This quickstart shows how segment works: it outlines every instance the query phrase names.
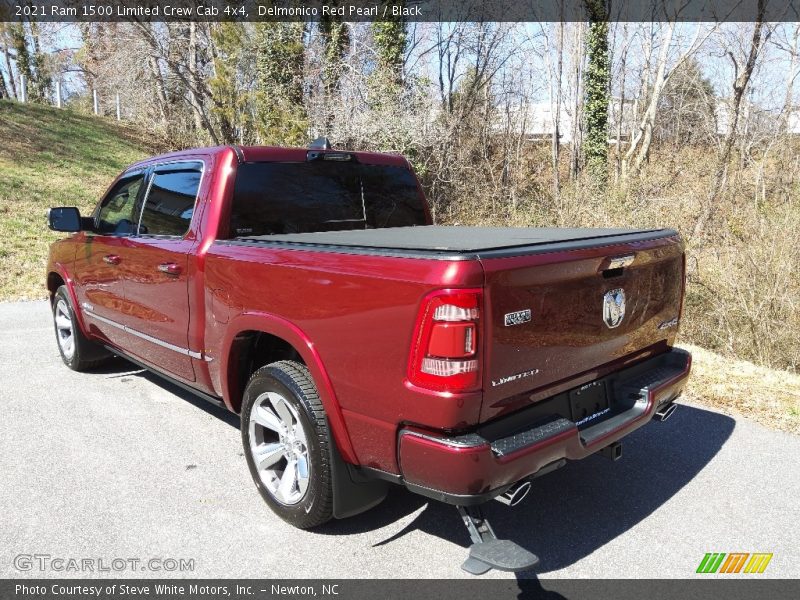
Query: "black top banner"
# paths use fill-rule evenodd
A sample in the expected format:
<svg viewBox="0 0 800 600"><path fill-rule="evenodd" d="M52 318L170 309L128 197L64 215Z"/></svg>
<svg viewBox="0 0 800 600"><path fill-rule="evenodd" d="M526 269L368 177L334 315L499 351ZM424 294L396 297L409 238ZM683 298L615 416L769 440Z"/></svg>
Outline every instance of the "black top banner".
<svg viewBox="0 0 800 600"><path fill-rule="evenodd" d="M272 22L336 20L355 22L400 19L412 22L520 22L589 21L590 7L595 19L605 14L608 21L657 22L661 21L706 22L800 21L800 0L0 0L0 21L19 21L26 20L43 22L208 21Z"/></svg>

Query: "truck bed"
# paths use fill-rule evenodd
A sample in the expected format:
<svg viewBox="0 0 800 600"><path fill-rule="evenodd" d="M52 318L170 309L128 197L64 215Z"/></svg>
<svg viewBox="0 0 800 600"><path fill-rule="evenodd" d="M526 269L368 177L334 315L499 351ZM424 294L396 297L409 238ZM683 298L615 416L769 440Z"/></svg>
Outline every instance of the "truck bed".
<svg viewBox="0 0 800 600"><path fill-rule="evenodd" d="M501 227L422 226L376 229L363 229L324 232L237 237L234 241L249 244L263 244L309 248L322 250L394 255L434 255L438 258L486 258L574 249L651 240L678 235L671 229L642 230L634 229L587 228L525 228Z"/></svg>

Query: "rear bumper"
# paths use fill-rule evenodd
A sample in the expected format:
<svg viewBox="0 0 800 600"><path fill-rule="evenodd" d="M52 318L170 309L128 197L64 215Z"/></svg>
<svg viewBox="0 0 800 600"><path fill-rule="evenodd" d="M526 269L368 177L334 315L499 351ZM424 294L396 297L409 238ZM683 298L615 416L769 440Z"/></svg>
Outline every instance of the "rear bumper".
<svg viewBox="0 0 800 600"><path fill-rule="evenodd" d="M401 428L398 442L401 474L405 485L413 491L449 503L465 505L481 503L501 493L518 481L537 476L562 465L565 461L582 459L620 439L651 420L655 412L679 396L688 378L691 364L691 355L683 350L673 349L667 352L601 379L607 390L609 411L579 427L565 412L563 398L556 397L540 402L536 406L478 428L477 432L450 437L414 427Z"/></svg>

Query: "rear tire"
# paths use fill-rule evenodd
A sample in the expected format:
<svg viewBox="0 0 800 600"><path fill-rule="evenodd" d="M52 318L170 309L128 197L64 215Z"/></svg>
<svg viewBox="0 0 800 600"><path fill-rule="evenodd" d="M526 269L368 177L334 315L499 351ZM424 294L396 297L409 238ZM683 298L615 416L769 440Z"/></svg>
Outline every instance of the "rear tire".
<svg viewBox="0 0 800 600"><path fill-rule="evenodd" d="M101 346L88 339L83 333L78 322L66 287L62 285L58 289L53 298L52 307L55 332L58 347L62 360L66 366L75 371L85 371L95 368L107 360L112 355Z"/></svg>
<svg viewBox="0 0 800 600"><path fill-rule="evenodd" d="M267 504L283 520L301 529L309 529L327 523L333 516L332 441L325 412L312 379L306 367L296 361L279 361L260 368L250 378L244 392L241 416L241 432L248 467L259 492Z"/></svg>

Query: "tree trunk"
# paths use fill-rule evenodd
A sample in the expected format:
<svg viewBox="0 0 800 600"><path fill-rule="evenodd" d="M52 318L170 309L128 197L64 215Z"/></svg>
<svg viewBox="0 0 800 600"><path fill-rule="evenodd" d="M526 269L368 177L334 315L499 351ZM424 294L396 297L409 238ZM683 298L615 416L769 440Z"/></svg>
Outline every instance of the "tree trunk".
<svg viewBox="0 0 800 600"><path fill-rule="evenodd" d="M13 70L10 58L10 54L8 46L4 39L2 49L7 73L9 79L8 84L14 99L19 99Z"/></svg>
<svg viewBox="0 0 800 600"><path fill-rule="evenodd" d="M163 122L167 120L169 115L168 106L168 97L164 81L157 61L155 57L151 56L148 59L148 63L156 90L156 94L158 101L158 106L160 115Z"/></svg>
<svg viewBox="0 0 800 600"><path fill-rule="evenodd" d="M580 149L582 140L581 117L583 111L582 92L583 41L583 22L578 22L576 28L575 41L573 58L574 62L573 83L574 98L572 120L572 141L570 149L570 179L574 181L577 177L580 171Z"/></svg>
<svg viewBox="0 0 800 600"><path fill-rule="evenodd" d="M627 57L628 47L628 23L626 22L623 27L622 53L620 67L621 74L620 93L617 112L616 143L615 170L615 180L617 181L621 178L622 162L622 142L621 142L624 111Z"/></svg>
<svg viewBox="0 0 800 600"><path fill-rule="evenodd" d="M553 180L553 198L558 201L560 194L560 174L559 170L560 156L560 123L562 88L561 82L563 73L563 42L564 24L562 20L557 25L557 41L555 50L557 57L555 72L553 70L549 41L546 39L545 53L549 83L549 99L551 114L552 133L551 138L551 164Z"/></svg>
<svg viewBox="0 0 800 600"><path fill-rule="evenodd" d="M666 24L666 29L662 37L662 44L656 69L656 74L649 100L648 105L635 133L632 137L631 141L622 163L622 174L624 178L628 175L630 161L633 160L634 170L638 171L649 153L652 136L659 100L668 78L666 68L670 46L676 21L671 21Z"/></svg>
<svg viewBox="0 0 800 600"><path fill-rule="evenodd" d="M780 133L788 134L792 113L794 109L793 97L794 89L794 80L796 75L797 61L798 41L800 38L800 25L795 25L790 54L790 63L787 75L786 91L781 119Z"/></svg>
<svg viewBox="0 0 800 600"><path fill-rule="evenodd" d="M759 0L757 19L754 25L747 58L744 66L736 78L733 85L733 94L729 130L717 163L713 185L693 231L695 237L702 235L706 226L713 216L717 208L717 201L727 179L728 165L733 147L736 141L742 100L752 75L758 55L766 39L761 37L765 26L763 22L766 0ZM736 63L734 58L734 67Z"/></svg>
<svg viewBox="0 0 800 600"><path fill-rule="evenodd" d="M587 34L587 49L588 61L585 86L586 102L584 111L586 123L586 135L583 148L587 167L593 178L600 183L606 181L608 168L608 117L610 73L608 35L609 23L604 0L587 0L587 7L589 14L589 28Z"/></svg>
<svg viewBox="0 0 800 600"><path fill-rule="evenodd" d="M197 73L197 24L193 21L189 21L189 28L188 66L190 84L189 88L190 100L193 106L200 106L200 101L197 91L198 78ZM202 131L203 127L203 123L198 110L193 110L195 131Z"/></svg>

